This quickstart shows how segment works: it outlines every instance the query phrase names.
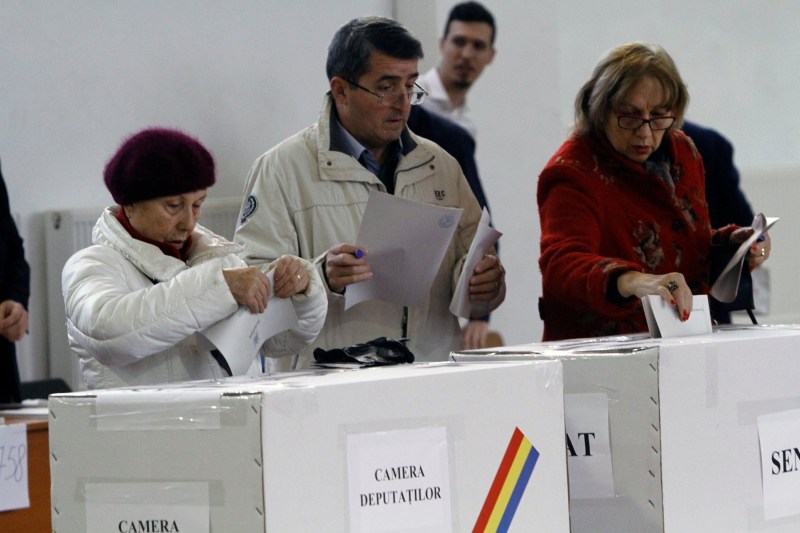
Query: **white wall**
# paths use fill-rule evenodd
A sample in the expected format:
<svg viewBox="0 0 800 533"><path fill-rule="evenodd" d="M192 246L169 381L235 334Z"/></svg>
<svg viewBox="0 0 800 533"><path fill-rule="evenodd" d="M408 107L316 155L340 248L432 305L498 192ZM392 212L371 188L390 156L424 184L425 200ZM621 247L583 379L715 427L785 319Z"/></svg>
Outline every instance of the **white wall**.
<svg viewBox="0 0 800 533"><path fill-rule="evenodd" d="M336 28L353 17L370 14L396 15L422 38L427 54L422 69L436 63L436 41L452 1L399 0L391 1L239 0L224 2L207 0L139 1L72 0L0 0L0 156L14 211L18 212L33 274L30 335L19 345L23 379L47 375L43 236L44 212L48 209L104 205L111 201L101 179L103 165L124 136L148 125L177 126L194 134L215 153L220 181L211 192L218 197L240 195L248 167L260 153L315 119L326 84L324 72L325 49ZM659 0L487 1L498 22L497 58L469 94L479 131L478 162L498 229L504 232L502 254L508 272L509 296L492 321L510 344L539 340L542 327L535 307L542 285L537 265L539 234L535 195L537 174L566 135L572 116L572 99L600 56L607 48L634 39L660 42L672 53L691 90L690 117L724 131L736 144L736 161L742 169L800 165L800 125L793 106L800 81L800 43L792 34L800 14L800 4L789 0ZM797 230L780 222L773 233L777 246L788 245Z"/></svg>

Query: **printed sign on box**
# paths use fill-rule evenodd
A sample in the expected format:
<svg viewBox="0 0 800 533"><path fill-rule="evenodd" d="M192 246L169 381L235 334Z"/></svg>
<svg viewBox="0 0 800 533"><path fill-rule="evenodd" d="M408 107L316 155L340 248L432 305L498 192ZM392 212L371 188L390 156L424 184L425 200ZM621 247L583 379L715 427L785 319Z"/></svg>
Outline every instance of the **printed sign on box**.
<svg viewBox="0 0 800 533"><path fill-rule="evenodd" d="M768 520L800 514L800 454L800 409L758 416L758 425L762 471L762 479L765 519Z"/></svg>
<svg viewBox="0 0 800 533"><path fill-rule="evenodd" d="M443 533L452 531L449 457L446 426L347 435L347 458L350 517L350 530L359 533L395 531Z"/></svg>
<svg viewBox="0 0 800 533"><path fill-rule="evenodd" d="M30 507L28 484L27 434L25 424L14 424L12 425L0 426L0 511L4 511Z"/></svg>

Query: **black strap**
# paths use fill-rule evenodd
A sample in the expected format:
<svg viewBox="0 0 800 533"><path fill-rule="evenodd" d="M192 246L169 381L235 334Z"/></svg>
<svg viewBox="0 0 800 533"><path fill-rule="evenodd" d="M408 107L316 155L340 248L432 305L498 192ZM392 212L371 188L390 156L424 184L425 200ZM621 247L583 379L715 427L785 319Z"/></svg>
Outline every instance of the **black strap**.
<svg viewBox="0 0 800 533"><path fill-rule="evenodd" d="M214 358L220 366L227 374L228 376L232 376L232 372L230 367L227 361L221 352L217 349L213 349L210 353Z"/></svg>
<svg viewBox="0 0 800 533"><path fill-rule="evenodd" d="M226 373L229 377L232 376L232 371L227 361L221 352L216 349L210 351L212 356ZM155 285L159 283L159 281L148 276L145 276ZM324 271L324 265L323 268Z"/></svg>

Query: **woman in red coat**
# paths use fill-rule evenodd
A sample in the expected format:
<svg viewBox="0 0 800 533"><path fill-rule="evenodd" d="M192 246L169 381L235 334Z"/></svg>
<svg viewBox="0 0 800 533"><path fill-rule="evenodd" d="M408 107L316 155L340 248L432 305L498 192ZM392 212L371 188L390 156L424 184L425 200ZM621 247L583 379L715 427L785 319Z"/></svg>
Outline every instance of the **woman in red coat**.
<svg viewBox="0 0 800 533"><path fill-rule="evenodd" d="M675 307L681 320L688 319L692 306L692 294L707 294L710 248L746 239L751 230L735 231L737 226L711 230L706 202L703 163L691 140L679 130L688 102L688 92L670 56L661 46L633 42L607 52L576 98L576 130L549 161L539 178L537 195L541 225L541 267L544 288L539 310L545 323L544 340L631 333L648 330L640 298L658 294ZM761 264L769 254L768 240L751 249L750 266Z"/></svg>

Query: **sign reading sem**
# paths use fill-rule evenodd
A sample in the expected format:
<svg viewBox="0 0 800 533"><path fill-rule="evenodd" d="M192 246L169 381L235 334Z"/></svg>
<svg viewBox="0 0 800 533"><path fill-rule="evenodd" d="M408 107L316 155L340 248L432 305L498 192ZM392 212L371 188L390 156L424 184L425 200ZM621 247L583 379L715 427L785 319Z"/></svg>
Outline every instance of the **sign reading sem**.
<svg viewBox="0 0 800 533"><path fill-rule="evenodd" d="M449 459L446 427L433 427L347 435L348 492L350 515L350 531L362 533L389 531L444 532L452 531Z"/></svg>

